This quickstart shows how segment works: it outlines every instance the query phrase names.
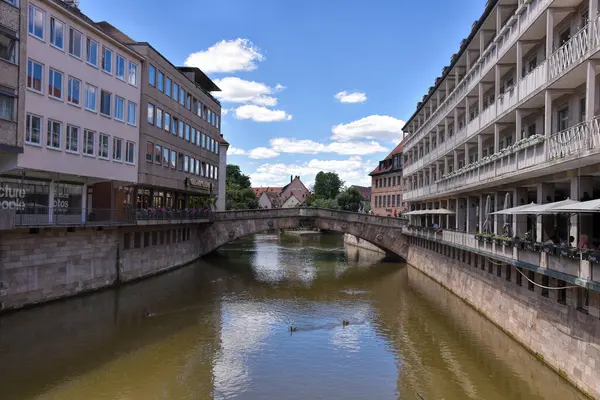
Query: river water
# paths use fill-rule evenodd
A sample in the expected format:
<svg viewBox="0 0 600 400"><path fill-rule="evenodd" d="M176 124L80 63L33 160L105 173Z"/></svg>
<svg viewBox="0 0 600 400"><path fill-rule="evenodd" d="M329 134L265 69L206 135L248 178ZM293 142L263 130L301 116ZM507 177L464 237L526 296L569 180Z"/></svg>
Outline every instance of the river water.
<svg viewBox="0 0 600 400"><path fill-rule="evenodd" d="M414 268L400 264L380 262L378 254L344 247L341 236L327 234L307 236L260 234L234 242L215 255L184 268L131 285L0 317L0 399L86 400L91 399L397 399L424 400L505 399L583 399L575 389L484 318Z"/></svg>

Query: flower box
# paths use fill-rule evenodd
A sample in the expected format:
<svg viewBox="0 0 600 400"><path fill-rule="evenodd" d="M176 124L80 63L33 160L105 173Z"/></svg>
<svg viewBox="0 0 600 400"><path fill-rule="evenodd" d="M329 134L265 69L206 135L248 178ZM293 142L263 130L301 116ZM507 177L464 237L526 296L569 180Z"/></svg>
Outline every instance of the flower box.
<svg viewBox="0 0 600 400"><path fill-rule="evenodd" d="M533 252L539 252L540 250L540 243L536 242L528 241L529 242L525 242L524 245L525 250L526 250Z"/></svg>
<svg viewBox="0 0 600 400"><path fill-rule="evenodd" d="M581 252L583 260L585 260L596 263L600 263L600 250L582 250L582 252Z"/></svg>
<svg viewBox="0 0 600 400"><path fill-rule="evenodd" d="M557 251L558 255L562 257L573 258L579 258L580 253L579 249L571 247L561 247L557 249Z"/></svg>
<svg viewBox="0 0 600 400"><path fill-rule="evenodd" d="M552 244L542 244L540 247L541 252L547 253L550 254L555 254L555 246Z"/></svg>

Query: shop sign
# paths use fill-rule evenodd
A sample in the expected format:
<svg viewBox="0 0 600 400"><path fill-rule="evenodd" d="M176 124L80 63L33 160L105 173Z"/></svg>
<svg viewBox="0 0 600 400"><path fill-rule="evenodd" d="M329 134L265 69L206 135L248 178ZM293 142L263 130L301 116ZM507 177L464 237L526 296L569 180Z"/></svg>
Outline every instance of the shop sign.
<svg viewBox="0 0 600 400"><path fill-rule="evenodd" d="M195 188L206 190L210 190L212 185L208 182L199 179L193 178L186 178L186 186L189 186Z"/></svg>
<svg viewBox="0 0 600 400"><path fill-rule="evenodd" d="M4 187L0 186L0 209L9 209L22 210L25 208L25 204L24 200L26 195L26 190L17 188L11 188L5 185Z"/></svg>
<svg viewBox="0 0 600 400"><path fill-rule="evenodd" d="M56 209L68 209L69 207L69 195L67 194L55 193L55 198L53 203L53 207Z"/></svg>

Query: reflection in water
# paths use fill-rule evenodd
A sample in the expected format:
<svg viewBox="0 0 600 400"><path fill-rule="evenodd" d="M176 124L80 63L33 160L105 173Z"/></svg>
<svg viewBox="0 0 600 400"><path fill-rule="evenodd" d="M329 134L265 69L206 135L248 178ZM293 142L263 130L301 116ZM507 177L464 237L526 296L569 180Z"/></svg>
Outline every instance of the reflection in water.
<svg viewBox="0 0 600 400"><path fill-rule="evenodd" d="M0 385L3 399L233 399L335 399L417 399L417 391L426 399L579 399L578 392L464 303L411 267L381 262L376 254L343 247L342 238L336 235L288 236L265 234L240 240L219 251L216 255L185 268L132 285L0 317Z"/></svg>

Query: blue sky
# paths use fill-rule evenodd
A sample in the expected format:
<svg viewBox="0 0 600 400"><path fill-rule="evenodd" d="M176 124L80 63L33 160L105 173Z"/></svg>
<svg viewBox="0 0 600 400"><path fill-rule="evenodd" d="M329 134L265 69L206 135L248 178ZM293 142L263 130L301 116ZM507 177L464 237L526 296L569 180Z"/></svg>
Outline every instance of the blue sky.
<svg viewBox="0 0 600 400"><path fill-rule="evenodd" d="M338 172L347 184L370 184L369 173L401 139L403 123L412 115L419 100L433 83L483 10L486 0L375 0L370 2L351 0L307 0L300 2L277 0L221 0L213 2L194 0L81 0L81 10L96 21L107 20L136 40L149 42L175 64L196 66L204 70L224 91L216 96L221 99L224 111L222 132L231 145L228 162L240 165L243 171L251 176L254 186L279 186L289 182L289 175L300 175L305 183L311 184L319 170Z"/></svg>

